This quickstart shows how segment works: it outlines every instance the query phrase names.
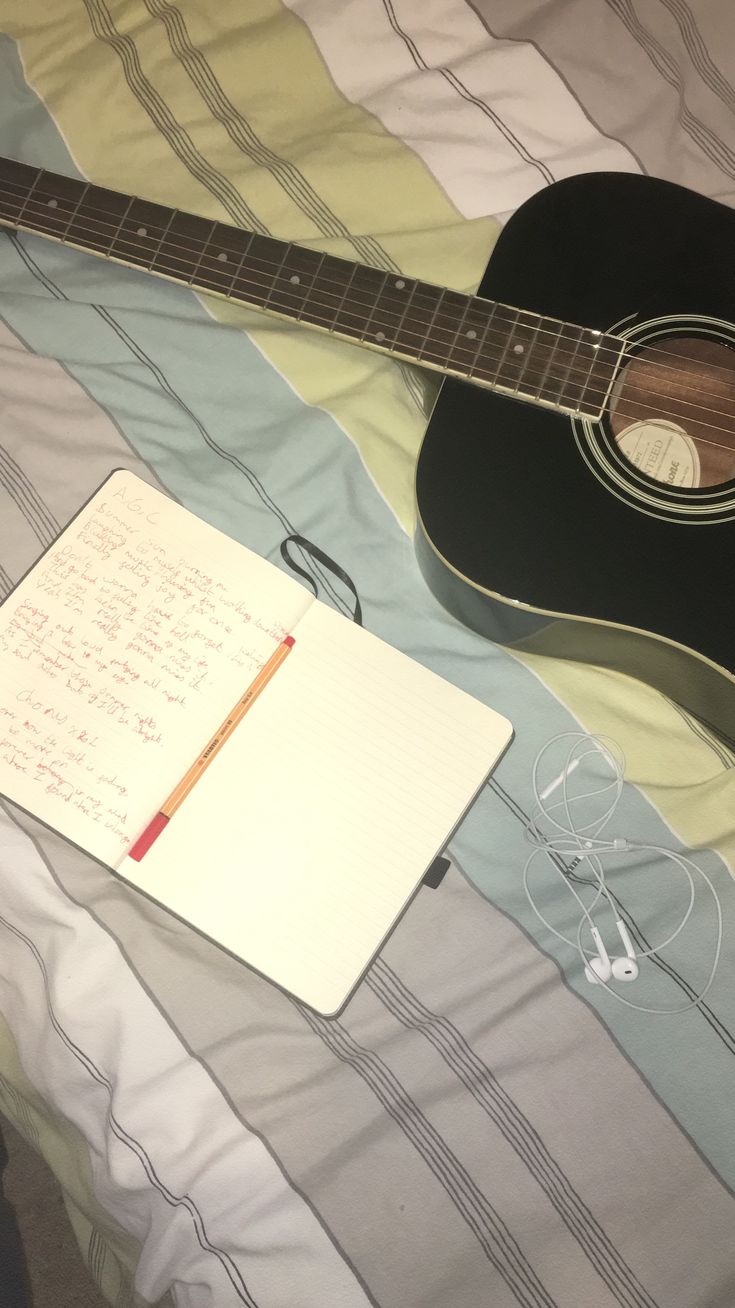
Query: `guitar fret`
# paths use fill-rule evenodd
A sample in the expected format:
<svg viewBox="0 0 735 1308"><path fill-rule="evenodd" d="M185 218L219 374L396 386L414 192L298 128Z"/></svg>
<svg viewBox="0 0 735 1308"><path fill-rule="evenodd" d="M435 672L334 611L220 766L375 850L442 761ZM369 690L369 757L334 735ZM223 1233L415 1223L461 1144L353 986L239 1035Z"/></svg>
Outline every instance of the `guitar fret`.
<svg viewBox="0 0 735 1308"><path fill-rule="evenodd" d="M458 344L460 335L464 327L472 302L471 298L467 297L464 305L463 312L448 352L448 361L451 363L453 355Z"/></svg>
<svg viewBox="0 0 735 1308"><path fill-rule="evenodd" d="M406 297L404 307L395 332L393 342L390 348L395 351L397 343L413 301L417 286L418 286L418 280L414 279L409 295Z"/></svg>
<svg viewBox="0 0 735 1308"><path fill-rule="evenodd" d="M161 249L175 217L178 212L176 209L170 211L170 216L165 228L164 228L155 251L149 265L152 271L156 260L161 252Z"/></svg>
<svg viewBox="0 0 735 1308"><path fill-rule="evenodd" d="M309 304L309 298L326 257L324 253L289 245L273 286L271 308L295 321L314 326L325 325L319 315L317 306Z"/></svg>
<svg viewBox="0 0 735 1308"><path fill-rule="evenodd" d="M24 212L36 189L39 181L43 173L44 169L39 169L22 205L16 219L16 223L20 226L22 224Z"/></svg>
<svg viewBox="0 0 735 1308"><path fill-rule="evenodd" d="M308 300L314 288L315 284L324 264L326 257L326 253L322 253L315 271L312 276L311 281L308 287L304 292L303 301L302 306L297 315L297 321L303 321L303 317L308 307Z"/></svg>
<svg viewBox="0 0 735 1308"><path fill-rule="evenodd" d="M217 222L208 225L204 220L197 220L188 215L178 215L172 234L183 250L178 259L185 257L188 250L191 266L189 284L205 291L212 291L223 295L227 298L240 298L242 287L250 284L248 280L249 274L246 265L255 237L255 233L248 233ZM260 297L256 297L255 302L260 305Z"/></svg>
<svg viewBox="0 0 735 1308"><path fill-rule="evenodd" d="M589 383L591 376L596 364L595 354L593 353L591 357L590 364L584 381L580 389L579 403L581 407L583 397Z"/></svg>
<svg viewBox="0 0 735 1308"><path fill-rule="evenodd" d="M364 341L369 331L371 323L376 311L382 294L388 280L389 275L386 271L380 286L362 332L359 339ZM377 337L379 344L383 342ZM384 340L384 333L382 335Z"/></svg>
<svg viewBox="0 0 735 1308"><path fill-rule="evenodd" d="M280 240L260 234L255 234L248 250L248 265L246 269L247 289L246 301L264 309L275 290L275 278L272 270L277 260L282 267L288 250Z"/></svg>
<svg viewBox="0 0 735 1308"><path fill-rule="evenodd" d="M441 290L428 326L424 339L424 344L419 349L417 356L417 360L421 360L431 332L435 322L443 299L445 294L445 290Z"/></svg>
<svg viewBox="0 0 735 1308"><path fill-rule="evenodd" d="M240 257L240 259L226 294L228 298L232 297L233 291L236 283L239 279L243 266L245 260L252 244L254 233L249 233L247 244Z"/></svg>
<svg viewBox="0 0 735 1308"><path fill-rule="evenodd" d="M469 362L467 347L464 342L459 340L459 334L473 307L472 297L445 288L440 295L436 314L429 327L429 334L431 338L431 353L425 351L424 358L441 367L446 367L463 375Z"/></svg>
<svg viewBox="0 0 735 1308"><path fill-rule="evenodd" d="M515 387L516 393L520 393L524 377L533 361L533 352L538 340L541 323L540 316L537 321L530 340L524 347L524 351L519 360L519 372Z"/></svg>
<svg viewBox="0 0 735 1308"><path fill-rule="evenodd" d="M334 320L333 325L329 330L338 332L337 321L344 308L348 293L350 292L356 273L359 267L358 263L353 265L338 306L334 315Z"/></svg>
<svg viewBox="0 0 735 1308"><path fill-rule="evenodd" d="M384 349L399 350L402 355L410 359L416 359L419 343L424 342L431 318L427 305L428 293L431 297L430 302L434 307L436 289L416 279L407 294L405 279L391 277L383 296L385 333Z"/></svg>
<svg viewBox="0 0 735 1308"><path fill-rule="evenodd" d="M554 358L561 336L557 333L554 338L550 349L548 353L546 365L541 375L541 378L536 389L535 397L541 402L544 398L542 394L551 370ZM539 327L542 320L540 320Z"/></svg>
<svg viewBox="0 0 735 1308"><path fill-rule="evenodd" d="M496 367L495 378L498 385L502 387L501 374L510 346L514 328L507 333L505 344ZM513 309L512 311L515 315L516 325L518 324L520 317L520 311Z"/></svg>
<svg viewBox="0 0 735 1308"><path fill-rule="evenodd" d="M488 333L491 328L498 306L497 302L491 302L491 310L486 322L479 342L475 353L475 357L468 371L467 376L471 379L477 368L483 348L484 349Z"/></svg>
<svg viewBox="0 0 735 1308"><path fill-rule="evenodd" d="M272 279L272 283L262 307L265 311L268 307L274 291L276 287L276 283L280 273L288 257L292 245L286 244L283 255Z"/></svg>
<svg viewBox="0 0 735 1308"><path fill-rule="evenodd" d="M488 334L492 328L496 309L496 305L473 296L471 314L471 329L463 333L464 343L463 347L466 352L466 375L471 378L486 344Z"/></svg>
<svg viewBox="0 0 735 1308"><path fill-rule="evenodd" d="M377 268L370 268L357 263L349 274L349 292L340 303L333 325L339 334L357 342L364 341L370 318L374 315L378 305L378 294L386 280L386 273Z"/></svg>
<svg viewBox="0 0 735 1308"><path fill-rule="evenodd" d="M133 197L131 197L129 202L123 213L110 246L110 251L108 251L108 258L111 253L112 249L116 243L132 208L133 202Z"/></svg>
<svg viewBox="0 0 735 1308"><path fill-rule="evenodd" d="M582 399L586 392L589 388L592 375L599 364L599 341L602 340L602 334L598 333L598 339L592 343L592 352L590 360L590 365L585 380L582 384L582 389L579 393L579 403L582 403ZM607 395L608 385L604 386L604 394ZM612 382L612 373L610 378Z"/></svg>
<svg viewBox="0 0 735 1308"><path fill-rule="evenodd" d="M384 307L383 296L389 274L385 271L375 269L367 277L362 269L354 284L354 297L351 309L353 338L359 342L376 343L380 346L385 346L385 333L382 326L384 315ZM379 309L381 313L381 320L379 324L374 322Z"/></svg>
<svg viewBox="0 0 735 1308"><path fill-rule="evenodd" d="M61 239L64 242L68 241L70 230L76 218L78 212L90 188L90 184L86 184L80 194L75 205Z"/></svg>
<svg viewBox="0 0 735 1308"><path fill-rule="evenodd" d="M193 285L203 260L207 253L212 237L217 226L217 222L213 221L209 232L206 239L201 247L199 254L189 279L189 286Z"/></svg>
<svg viewBox="0 0 735 1308"><path fill-rule="evenodd" d="M565 371L564 377L559 394L563 397L565 392L578 355L581 344L581 335L578 335L570 361ZM574 408L579 413L579 402L581 398L581 390Z"/></svg>

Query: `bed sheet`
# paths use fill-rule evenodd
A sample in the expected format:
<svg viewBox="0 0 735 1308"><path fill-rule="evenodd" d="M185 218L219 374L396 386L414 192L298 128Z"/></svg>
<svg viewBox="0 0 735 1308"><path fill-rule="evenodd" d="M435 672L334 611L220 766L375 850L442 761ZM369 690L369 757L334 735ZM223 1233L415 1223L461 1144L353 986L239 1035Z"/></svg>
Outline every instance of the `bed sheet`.
<svg viewBox="0 0 735 1308"><path fill-rule="evenodd" d="M451 868L439 890L423 888L342 1015L326 1021L278 992L27 817L0 802L0 1106L53 1165L86 1258L111 1304L333 1308L507 1308L724 1308L735 1300L733 1088L735 775L731 753L674 705L644 685L598 668L512 654L459 627L429 596L412 553L413 468L436 383L400 364L33 237L0 233L0 594L15 582L112 467L127 466L276 563L285 535L306 535L355 580L368 627L508 715L516 740L450 846ZM0 154L464 291L476 288L501 225L527 197L561 177L598 168L650 173L735 204L735 13L725 0L688 6L683 0L423 0L250 0L178 0L5 0L0 17ZM630 840L696 851L722 901L726 933L717 980L701 1006L676 1017L650 1017L617 1005L585 982L574 954L534 918L522 890L533 759L547 739L578 729L608 732L625 750L628 774L617 822ZM705 980L714 926L705 911L636 992L642 1003L684 1006ZM615 891L641 939L657 940L678 911L667 875L658 864L620 870ZM325 573L316 575L322 597L349 613L350 594ZM572 909L550 896L558 929L573 931Z"/></svg>

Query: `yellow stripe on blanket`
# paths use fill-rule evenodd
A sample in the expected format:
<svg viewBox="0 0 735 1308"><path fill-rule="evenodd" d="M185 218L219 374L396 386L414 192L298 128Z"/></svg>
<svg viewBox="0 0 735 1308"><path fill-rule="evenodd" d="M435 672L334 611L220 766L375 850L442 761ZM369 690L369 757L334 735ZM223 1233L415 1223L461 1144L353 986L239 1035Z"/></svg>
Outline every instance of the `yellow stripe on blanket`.
<svg viewBox="0 0 735 1308"><path fill-rule="evenodd" d="M469 291L479 282L499 227L494 219L464 220L420 159L365 110L348 102L338 91L307 27L277 0L221 0L217 5L161 0L54 0L5 0L4 27L18 42L27 77L56 121L82 173L96 183L380 266ZM209 307L216 318L245 328L265 355L304 400L327 410L359 449L367 469L405 529L413 527L413 467L426 420L420 404L422 384L393 363L209 299Z"/></svg>

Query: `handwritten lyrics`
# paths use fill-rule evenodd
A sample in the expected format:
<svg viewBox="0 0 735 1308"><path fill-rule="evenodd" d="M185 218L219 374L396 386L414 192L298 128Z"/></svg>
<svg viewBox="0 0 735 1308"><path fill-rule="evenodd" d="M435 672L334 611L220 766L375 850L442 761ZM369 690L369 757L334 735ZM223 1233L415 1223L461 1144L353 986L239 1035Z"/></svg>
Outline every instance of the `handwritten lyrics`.
<svg viewBox="0 0 735 1308"><path fill-rule="evenodd" d="M286 630L274 614L255 610L241 587L215 576L202 554L167 530L149 501L122 487L94 499L0 610L0 785L4 791L104 859L118 860L149 815L152 793L162 800L164 780L186 766L244 685L248 683Z"/></svg>

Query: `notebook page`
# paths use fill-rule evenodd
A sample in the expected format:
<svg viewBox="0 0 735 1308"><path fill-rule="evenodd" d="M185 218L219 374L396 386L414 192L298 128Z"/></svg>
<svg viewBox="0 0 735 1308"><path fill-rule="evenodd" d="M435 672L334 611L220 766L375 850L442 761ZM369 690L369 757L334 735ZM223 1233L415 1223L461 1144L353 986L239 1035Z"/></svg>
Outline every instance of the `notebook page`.
<svg viewBox="0 0 735 1308"><path fill-rule="evenodd" d="M313 600L303 587L127 471L115 472L0 608L0 791L109 865L117 863L188 764L194 759L279 641Z"/></svg>
<svg viewBox="0 0 735 1308"><path fill-rule="evenodd" d="M126 859L119 868L122 875L241 958L323 1013L338 1010L511 737L507 720L317 602L295 627L296 646L245 720L246 729L232 737L140 863Z"/></svg>

